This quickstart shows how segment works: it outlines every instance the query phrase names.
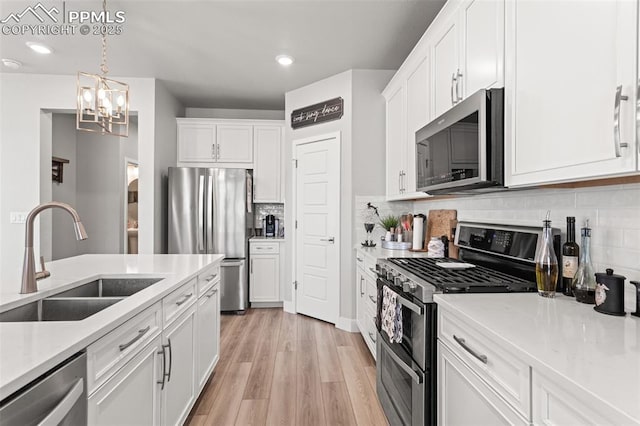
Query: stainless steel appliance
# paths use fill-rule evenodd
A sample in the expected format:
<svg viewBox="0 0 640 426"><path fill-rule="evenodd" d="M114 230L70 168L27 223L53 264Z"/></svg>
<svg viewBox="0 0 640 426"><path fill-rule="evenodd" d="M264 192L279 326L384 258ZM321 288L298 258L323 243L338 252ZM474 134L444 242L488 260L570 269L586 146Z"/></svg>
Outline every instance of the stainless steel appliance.
<svg viewBox="0 0 640 426"><path fill-rule="evenodd" d="M504 89L483 89L472 95L416 132L416 189L432 194L440 194L494 190L502 188L504 183Z"/></svg>
<svg viewBox="0 0 640 426"><path fill-rule="evenodd" d="M0 403L0 423L4 426L56 425L65 426L72 426L87 425L86 358L86 353L78 353L14 394L8 397Z"/></svg>
<svg viewBox="0 0 640 426"><path fill-rule="evenodd" d="M433 300L434 293L482 293L537 292L534 257L537 248L542 242L542 228L468 223L460 223L456 231L455 243L459 248L460 259L412 258L396 258L382 259L377 262L378 310L376 318L378 331L376 340L377 360L377 394L389 422L394 425L433 425L437 423L436 348L437 330L436 326L437 306ZM392 343L386 333L382 330L381 317L383 290L385 286L397 294L397 299L401 306L403 335L401 341ZM560 250L558 237L556 251ZM553 232L559 237L559 229Z"/></svg>
<svg viewBox="0 0 640 426"><path fill-rule="evenodd" d="M229 311L244 312L248 306L248 272L246 266L249 228L253 222L251 185L246 184L252 177L246 169L173 168L169 169L168 221L169 254L198 254L215 253L224 254L225 258L221 264L221 311Z"/></svg>
<svg viewBox="0 0 640 426"><path fill-rule="evenodd" d="M266 215L263 220L263 226L264 230L263 235L266 237L276 237L278 232L278 219L273 215Z"/></svg>

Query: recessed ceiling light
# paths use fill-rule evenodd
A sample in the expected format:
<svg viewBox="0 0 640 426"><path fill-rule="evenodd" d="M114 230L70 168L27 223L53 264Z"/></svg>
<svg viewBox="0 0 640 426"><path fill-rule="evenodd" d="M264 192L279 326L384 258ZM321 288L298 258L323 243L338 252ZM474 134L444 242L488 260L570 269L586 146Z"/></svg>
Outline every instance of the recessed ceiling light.
<svg viewBox="0 0 640 426"><path fill-rule="evenodd" d="M53 49L41 43L31 42L26 42L26 45L36 52L42 54L49 54L53 52Z"/></svg>
<svg viewBox="0 0 640 426"><path fill-rule="evenodd" d="M294 60L291 56L287 55L279 55L276 57L276 61L280 64L284 66L288 66L292 64L294 61Z"/></svg>
<svg viewBox="0 0 640 426"><path fill-rule="evenodd" d="M22 63L16 60L6 58L2 58L2 62L5 67L12 69L19 69L22 65Z"/></svg>

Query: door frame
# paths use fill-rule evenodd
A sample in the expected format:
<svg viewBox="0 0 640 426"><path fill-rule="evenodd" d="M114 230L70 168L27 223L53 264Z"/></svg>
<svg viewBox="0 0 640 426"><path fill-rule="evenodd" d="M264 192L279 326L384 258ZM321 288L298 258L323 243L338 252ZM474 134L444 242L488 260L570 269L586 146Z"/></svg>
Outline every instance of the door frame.
<svg viewBox="0 0 640 426"><path fill-rule="evenodd" d="M129 163L138 167L138 172L140 167L139 160L124 156L124 184L123 207L123 222L124 234L122 248L122 254L128 254L128 200L128 169ZM138 181L139 184L139 178Z"/></svg>
<svg viewBox="0 0 640 426"><path fill-rule="evenodd" d="M341 153L342 143L340 131L333 132L292 140L292 200L293 226L294 230L293 234L292 267L292 282L290 283L292 296L291 300L293 313L297 314L297 294L295 284L297 281L297 262L298 258L297 253L297 230L295 226L298 214L297 209L297 179L296 154L298 146L302 145L315 143L333 139L337 141L339 152L340 164L338 168L339 173L338 180L340 185L342 181L341 164L342 157ZM336 234L338 245L339 254L338 259L338 280L336 300L338 305L337 309L336 324L340 317L341 290L342 284L341 279L342 271L341 269L342 263L340 254L342 246L341 231L341 220L339 220L339 225ZM342 210L341 196L338 199L338 212L341 216Z"/></svg>

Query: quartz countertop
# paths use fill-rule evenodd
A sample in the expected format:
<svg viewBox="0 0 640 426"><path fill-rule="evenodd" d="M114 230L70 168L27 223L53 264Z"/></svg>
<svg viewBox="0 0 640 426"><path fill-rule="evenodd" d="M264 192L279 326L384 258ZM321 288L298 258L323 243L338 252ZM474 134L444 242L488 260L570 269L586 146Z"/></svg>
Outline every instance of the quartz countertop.
<svg viewBox="0 0 640 426"><path fill-rule="evenodd" d="M397 250L383 249L380 244L380 242L378 242L376 247L364 247L359 244L353 247L360 252L369 257L374 261L378 259L384 259L394 257L406 258L421 257L427 257L427 252L415 252L408 250Z"/></svg>
<svg viewBox="0 0 640 426"><path fill-rule="evenodd" d="M574 298L558 295L553 299L546 299L530 293L512 294L440 294L433 297L441 308L450 310L484 329L502 344L518 353L523 361L528 362L534 370L551 377L563 378L599 400L623 413L633 421L640 424L640 318L628 314L624 317L604 315L594 311L593 306L576 302Z"/></svg>
<svg viewBox="0 0 640 426"><path fill-rule="evenodd" d="M255 236L250 238L250 241L255 241L264 242L269 241L280 242L284 242L286 238L274 237Z"/></svg>
<svg viewBox="0 0 640 426"><path fill-rule="evenodd" d="M38 282L39 292L30 294L19 294L20 282L16 282L15 293L0 294L0 312L34 301L97 279L104 275L115 276L159 277L163 280L81 321L27 322L0 323L0 396L1 400L43 374L48 370L89 345L137 314L155 303L211 265L222 260L223 255L212 254L208 255L84 255L47 263L51 276Z"/></svg>

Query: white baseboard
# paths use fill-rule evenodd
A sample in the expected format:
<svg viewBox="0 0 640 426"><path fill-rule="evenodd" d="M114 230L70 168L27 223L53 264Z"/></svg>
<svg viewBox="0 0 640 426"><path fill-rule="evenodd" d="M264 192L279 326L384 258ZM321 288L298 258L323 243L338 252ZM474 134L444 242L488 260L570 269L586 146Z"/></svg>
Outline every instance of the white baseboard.
<svg viewBox="0 0 640 426"><path fill-rule="evenodd" d="M336 328L350 332L359 332L359 330L356 319L352 319L343 317L338 317L336 324L335 323Z"/></svg>
<svg viewBox="0 0 640 426"><path fill-rule="evenodd" d="M251 308L282 308L283 306L283 302L250 302Z"/></svg>
<svg viewBox="0 0 640 426"><path fill-rule="evenodd" d="M294 305L293 301L284 301L283 305L283 309L285 312L294 314L297 313L295 309L295 303Z"/></svg>

